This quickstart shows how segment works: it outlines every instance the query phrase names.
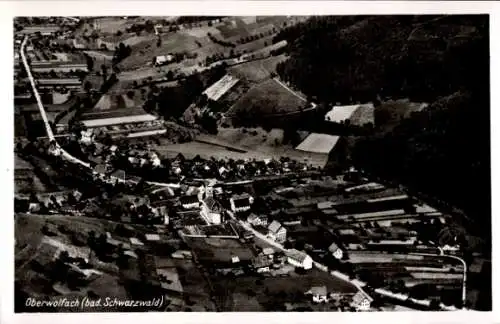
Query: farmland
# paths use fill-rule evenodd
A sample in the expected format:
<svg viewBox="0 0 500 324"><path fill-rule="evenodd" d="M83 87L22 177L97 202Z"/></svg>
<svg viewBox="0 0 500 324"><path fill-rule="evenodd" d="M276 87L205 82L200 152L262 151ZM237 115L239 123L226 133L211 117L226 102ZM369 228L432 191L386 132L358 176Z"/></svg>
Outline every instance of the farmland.
<svg viewBox="0 0 500 324"><path fill-rule="evenodd" d="M281 55L277 56L272 56L268 58L249 62L236 65L229 68L230 73L238 77L246 80L250 82L259 82L269 78L272 72L275 72L276 65L280 62L286 59L285 55Z"/></svg>
<svg viewBox="0 0 500 324"><path fill-rule="evenodd" d="M221 307L223 311L252 311L265 310L283 302L294 296L299 299L304 299L304 293L314 286L326 286L328 293L355 293L356 289L351 285L317 269L312 269L307 274L299 275L290 271L289 276L277 277L268 277L262 278L251 276L238 277L236 280L224 277L211 276L210 280L215 288L216 303ZM250 300L248 303L242 301Z"/></svg>
<svg viewBox="0 0 500 324"><path fill-rule="evenodd" d="M275 80L271 79L261 83L258 85L252 88L239 100L235 104L227 113L227 117L233 117L250 114L255 115L262 116L287 113L296 112L305 107L306 102L296 95L292 93Z"/></svg>

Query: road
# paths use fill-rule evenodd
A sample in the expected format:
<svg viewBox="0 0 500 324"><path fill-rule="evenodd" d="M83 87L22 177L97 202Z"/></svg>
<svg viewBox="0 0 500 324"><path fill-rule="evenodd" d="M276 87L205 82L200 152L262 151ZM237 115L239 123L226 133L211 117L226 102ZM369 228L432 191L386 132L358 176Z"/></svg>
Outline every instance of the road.
<svg viewBox="0 0 500 324"><path fill-rule="evenodd" d="M90 168L90 164L84 162L72 156L60 147L56 141L47 116L39 93L36 87L36 84L26 57L25 52L25 48L29 38L26 35L21 46L20 52L23 64L25 68L29 80L32 87L33 92L36 99L39 110L43 120L47 135L51 142L54 142L56 146L56 155L60 154L63 158L73 163L79 164L87 168Z"/></svg>
<svg viewBox="0 0 500 324"><path fill-rule="evenodd" d="M274 247L278 250L286 254L289 251L280 244L269 238L261 233L257 231L248 223L243 221L236 218L232 212L228 211L228 213L232 219L236 221L243 227L247 230L253 233L254 235L268 244ZM335 277L354 286L362 293L366 296L370 295L364 291L360 283L354 282L346 275L338 272L333 271L329 273ZM320 269L327 268L326 266L321 264L318 262L314 261L315 266Z"/></svg>
<svg viewBox="0 0 500 324"><path fill-rule="evenodd" d="M434 257L439 258L448 258L459 261L463 266L463 275L462 294L462 303L463 307L465 307L466 299L466 290L467 270L467 265L465 261L461 258L456 256L450 255L445 254L443 250L440 247L439 249L441 253L439 254L418 253L414 253L412 254L418 255Z"/></svg>
<svg viewBox="0 0 500 324"><path fill-rule="evenodd" d="M48 119L40 96L36 86L35 80L31 72L31 69L28 63L25 52L26 45L30 37L25 36L20 49L20 55L27 74L35 97L37 102L38 107L43 120L47 135L47 136L51 142L55 143L55 149L53 154L60 156L71 163L78 164L88 169L92 169L89 163L80 160L74 157L61 148L57 142L52 130ZM168 184L159 183L155 183L145 182L147 183L165 186L168 186ZM119 181L123 181L120 179L115 177L111 177Z"/></svg>

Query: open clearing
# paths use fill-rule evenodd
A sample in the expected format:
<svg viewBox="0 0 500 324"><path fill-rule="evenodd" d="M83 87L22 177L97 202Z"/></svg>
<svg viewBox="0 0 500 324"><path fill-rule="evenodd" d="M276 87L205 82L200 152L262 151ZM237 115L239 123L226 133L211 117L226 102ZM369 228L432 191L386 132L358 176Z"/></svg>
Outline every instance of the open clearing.
<svg viewBox="0 0 500 324"><path fill-rule="evenodd" d="M220 159L252 159L263 160L269 158L273 158L278 159L283 156L315 166L324 166L328 158L327 154L318 154L296 150L290 145L285 145L281 144L283 140L283 130L277 129L272 129L269 133L260 128L255 129L251 128L245 130L236 128L219 128L219 135L198 135L197 141L179 144L171 144L155 146L155 149L168 157L175 157L179 152L188 157L194 157L199 154L200 156L208 158L213 157ZM237 148L237 150L231 150L228 148Z"/></svg>
<svg viewBox="0 0 500 324"><path fill-rule="evenodd" d="M286 56L283 54L278 56L272 56L268 58L249 62L236 65L229 68L230 73L240 78L248 81L257 83L266 79L270 78L271 73L275 72L277 64L285 60Z"/></svg>
<svg viewBox="0 0 500 324"><path fill-rule="evenodd" d="M291 272L289 277L271 277L261 278L249 276L238 277L237 280L223 277L211 277L211 281L214 286L219 288L216 292L216 299L218 304L224 308L224 311L255 311L259 310L256 303L257 301L264 309L266 304L272 302L276 302L277 295L283 296L277 300L286 300L286 296L295 295L302 295L314 286L327 286L327 293L356 293L356 288L350 284L317 269L313 269L302 275ZM248 304L244 302L250 300Z"/></svg>
<svg viewBox="0 0 500 324"><path fill-rule="evenodd" d="M298 111L305 106L306 102L291 92L274 79L271 79L263 82L252 88L239 100L235 104L227 113L227 116L236 116L236 115L250 112L255 115L269 115L294 112Z"/></svg>

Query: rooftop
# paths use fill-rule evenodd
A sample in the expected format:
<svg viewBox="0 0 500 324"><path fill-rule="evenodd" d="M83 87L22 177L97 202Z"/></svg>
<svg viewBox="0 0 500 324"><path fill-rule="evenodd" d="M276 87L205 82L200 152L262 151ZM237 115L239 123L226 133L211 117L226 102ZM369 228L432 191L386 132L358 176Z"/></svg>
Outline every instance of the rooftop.
<svg viewBox="0 0 500 324"><path fill-rule="evenodd" d="M303 262L308 256L306 253L295 249L291 249L286 252L287 257L289 257L300 262Z"/></svg>
<svg viewBox="0 0 500 324"><path fill-rule="evenodd" d="M140 114L142 115L128 116L106 118L85 120L81 122L87 127L98 127L115 125L124 124L139 123L152 121L157 120L156 116L148 114Z"/></svg>
<svg viewBox="0 0 500 324"><path fill-rule="evenodd" d="M275 220L269 224L268 229L273 233L277 233L278 231L282 226L278 221Z"/></svg>
<svg viewBox="0 0 500 324"><path fill-rule="evenodd" d="M297 150L309 152L316 153L328 154L335 146L340 138L340 136L324 134L316 133L312 133L304 139L304 141L299 144L296 148Z"/></svg>
<svg viewBox="0 0 500 324"><path fill-rule="evenodd" d="M322 296L326 296L327 294L327 287L325 286L312 286L310 290L305 293L307 294L318 295Z"/></svg>

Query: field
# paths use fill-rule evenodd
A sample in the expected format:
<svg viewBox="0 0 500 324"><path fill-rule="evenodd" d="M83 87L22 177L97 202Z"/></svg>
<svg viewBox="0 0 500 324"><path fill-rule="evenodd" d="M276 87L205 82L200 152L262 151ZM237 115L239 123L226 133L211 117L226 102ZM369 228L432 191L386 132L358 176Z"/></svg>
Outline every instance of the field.
<svg viewBox="0 0 500 324"><path fill-rule="evenodd" d="M374 119L374 113L375 109L373 105L361 105L359 108L354 111L350 118L350 121L351 125L357 125L361 126L365 124L370 123L374 124L375 120Z"/></svg>
<svg viewBox="0 0 500 324"><path fill-rule="evenodd" d="M273 129L268 133L261 129L247 129L223 128L219 128L219 132L217 136L205 135L199 135L196 141L179 144L173 144L155 145L153 148L166 157L174 157L181 153L189 158L194 158L198 153L201 157L208 158L213 157L219 159L252 159L263 160L269 158L273 158L278 159L283 156L315 166L325 166L328 156L324 154L318 154L296 150L290 145L282 145L283 131L278 129ZM230 150L230 148L237 148L237 150Z"/></svg>
<svg viewBox="0 0 500 324"><path fill-rule="evenodd" d="M277 56L272 56L265 59L252 61L247 63L238 64L229 68L230 73L238 77L246 80L252 82L259 82L264 80L270 77L272 72L275 72L276 65L280 62L286 59L286 56L284 54Z"/></svg>
<svg viewBox="0 0 500 324"><path fill-rule="evenodd" d="M207 37L197 38L184 33L173 33L175 34L162 35L161 38L162 39L160 48L156 45L156 39L141 42L131 45L132 49L132 54L120 63L121 70L130 70L145 66L145 65L152 64L153 60L156 56L165 55L171 53L179 53L184 52L192 54L197 53L197 61L201 61L205 59L206 56L215 54L220 52L224 52L224 47L211 42ZM192 65L197 63L191 60L187 60L182 63ZM202 46L200 47L197 42Z"/></svg>
<svg viewBox="0 0 500 324"><path fill-rule="evenodd" d="M278 81L272 79L263 82L252 88L241 98L234 105L227 113L228 117L236 116L240 114L247 114L250 112L254 115L260 116L296 112L305 106L306 102L301 98L281 85Z"/></svg>
<svg viewBox="0 0 500 324"><path fill-rule="evenodd" d="M312 269L305 274L301 275L291 272L289 277L271 277L261 278L249 276L241 277L234 279L213 276L209 278L213 287L215 287L216 302L223 311L258 311L272 308L276 304L283 304L300 296L305 299L308 299L304 295L311 287L325 285L327 288L328 293L356 293L355 287L334 277L327 273L316 269Z"/></svg>
<svg viewBox="0 0 500 324"><path fill-rule="evenodd" d="M230 263L232 256L238 256L241 261L250 261L254 256L252 249L239 243L237 240L231 239L198 238L188 237L184 237L186 242L196 255L197 260L201 262L206 262L210 263L215 262Z"/></svg>

